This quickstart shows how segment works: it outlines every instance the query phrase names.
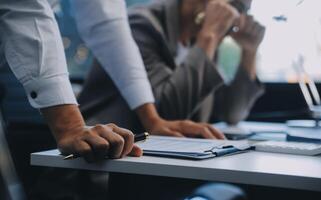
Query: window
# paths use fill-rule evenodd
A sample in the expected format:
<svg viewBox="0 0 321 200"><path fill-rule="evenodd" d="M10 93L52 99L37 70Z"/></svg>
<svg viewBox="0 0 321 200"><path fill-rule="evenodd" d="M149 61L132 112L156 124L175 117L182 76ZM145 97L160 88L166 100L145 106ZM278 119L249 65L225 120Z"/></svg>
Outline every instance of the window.
<svg viewBox="0 0 321 200"><path fill-rule="evenodd" d="M259 22L266 26L266 35L259 49L258 62L258 75L263 82L296 82L297 77L292 63L297 60L299 55L302 55L305 60L305 69L315 80L321 82L321 13L318 8L321 8L321 1L315 0L282 0L274 2L259 0L253 0L251 12ZM60 3L56 8L56 13L57 19L62 35L66 53L69 70L72 76L82 76L88 70L93 58L89 51L83 43L78 34L75 23L73 19L73 14L68 1L60 1ZM228 76L232 77L235 70L232 66L240 59L236 49L232 50L231 45L227 39L227 45L220 48L227 53L222 56L222 63ZM147 3L151 0L127 0L127 5L130 6L140 3Z"/></svg>
<svg viewBox="0 0 321 200"><path fill-rule="evenodd" d="M296 82L297 80L296 72L293 68L293 64L301 54L304 59L304 68L316 81L321 82L321 14L320 10L321 6L321 2L314 0L291 0L271 1L253 0L251 12L259 22L266 26L266 32L265 37L259 49L258 66L258 75L262 81L271 82Z"/></svg>

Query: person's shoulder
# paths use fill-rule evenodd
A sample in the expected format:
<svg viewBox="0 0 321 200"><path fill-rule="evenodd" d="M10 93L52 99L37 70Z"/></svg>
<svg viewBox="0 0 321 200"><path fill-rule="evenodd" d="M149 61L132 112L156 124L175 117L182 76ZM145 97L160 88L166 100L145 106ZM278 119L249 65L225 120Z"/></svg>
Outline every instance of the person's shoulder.
<svg viewBox="0 0 321 200"><path fill-rule="evenodd" d="M158 3L149 3L151 4L146 4L132 7L128 10L129 22L132 25L142 25L151 26L155 27L162 28L162 24L161 23L163 16L164 11L163 6L162 4Z"/></svg>
<svg viewBox="0 0 321 200"><path fill-rule="evenodd" d="M162 4L151 3L153 4L142 5L144 6L138 6L130 8L128 12L129 16L129 23L132 30L133 35L136 40L144 41L146 43L157 43L159 44L164 42L165 34L165 27L163 22L164 17L163 17L165 10Z"/></svg>

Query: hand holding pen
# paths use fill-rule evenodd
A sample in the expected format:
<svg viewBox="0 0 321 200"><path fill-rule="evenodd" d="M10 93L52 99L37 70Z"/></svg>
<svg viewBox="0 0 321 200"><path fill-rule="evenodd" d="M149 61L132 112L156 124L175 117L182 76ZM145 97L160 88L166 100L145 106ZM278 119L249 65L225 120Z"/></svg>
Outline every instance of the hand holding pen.
<svg viewBox="0 0 321 200"><path fill-rule="evenodd" d="M142 141L147 139L149 135L149 133L145 132L140 134L135 134L134 137L134 142L137 142ZM74 159L82 156L79 155L71 154L69 155L64 157L64 160L67 160Z"/></svg>

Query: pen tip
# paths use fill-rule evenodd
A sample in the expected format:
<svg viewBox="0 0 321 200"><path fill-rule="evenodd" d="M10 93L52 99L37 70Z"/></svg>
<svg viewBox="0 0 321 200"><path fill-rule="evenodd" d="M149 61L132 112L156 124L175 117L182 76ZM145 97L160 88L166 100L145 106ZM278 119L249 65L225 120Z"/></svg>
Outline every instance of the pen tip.
<svg viewBox="0 0 321 200"><path fill-rule="evenodd" d="M73 158L74 156L72 153L71 155L65 156L63 160L68 160Z"/></svg>

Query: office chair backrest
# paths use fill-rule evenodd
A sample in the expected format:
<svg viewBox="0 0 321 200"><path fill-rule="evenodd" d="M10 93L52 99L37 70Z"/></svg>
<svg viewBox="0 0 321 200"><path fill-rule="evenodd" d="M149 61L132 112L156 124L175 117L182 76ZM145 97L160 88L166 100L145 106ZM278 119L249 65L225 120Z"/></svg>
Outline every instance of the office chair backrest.
<svg viewBox="0 0 321 200"><path fill-rule="evenodd" d="M13 163L9 149L6 141L5 130L5 126L2 114L2 110L0 106L0 173L2 176L4 184L5 190L8 194L9 198L12 200L22 200L26 199L21 185L18 178L17 177ZM1 103L4 96L4 90L2 85L0 83L0 103Z"/></svg>

